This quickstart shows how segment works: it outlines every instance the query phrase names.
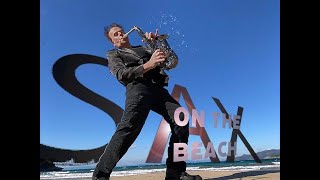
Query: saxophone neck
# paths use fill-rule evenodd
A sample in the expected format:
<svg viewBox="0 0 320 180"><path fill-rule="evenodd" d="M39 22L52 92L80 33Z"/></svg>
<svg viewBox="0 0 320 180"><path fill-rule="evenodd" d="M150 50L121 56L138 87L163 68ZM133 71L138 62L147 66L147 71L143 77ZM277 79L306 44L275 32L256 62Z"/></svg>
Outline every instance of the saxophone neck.
<svg viewBox="0 0 320 180"><path fill-rule="evenodd" d="M137 26L133 26L133 28L125 34L124 35L122 38L126 38L131 32L136 31L137 31L139 35L143 40L143 42L145 42L149 48L154 49L156 48L156 46L154 42L147 38L142 30Z"/></svg>
<svg viewBox="0 0 320 180"><path fill-rule="evenodd" d="M122 37L125 38L132 32L136 30L138 33L142 38L146 38L143 31L138 27L137 26L133 26L133 28L132 28Z"/></svg>
<svg viewBox="0 0 320 180"><path fill-rule="evenodd" d="M145 34L139 27L135 26L132 28L135 29L143 40L144 42L148 42L149 41L145 35Z"/></svg>

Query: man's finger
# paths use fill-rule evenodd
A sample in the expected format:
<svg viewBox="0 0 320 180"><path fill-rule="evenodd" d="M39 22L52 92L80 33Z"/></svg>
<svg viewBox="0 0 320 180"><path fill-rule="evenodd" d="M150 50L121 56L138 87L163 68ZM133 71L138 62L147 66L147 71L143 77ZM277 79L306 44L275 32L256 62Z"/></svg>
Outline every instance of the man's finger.
<svg viewBox="0 0 320 180"><path fill-rule="evenodd" d="M165 58L161 58L157 60L155 61L157 62L161 62L165 60Z"/></svg>
<svg viewBox="0 0 320 180"><path fill-rule="evenodd" d="M155 35L157 38L158 34L158 29L156 29Z"/></svg>

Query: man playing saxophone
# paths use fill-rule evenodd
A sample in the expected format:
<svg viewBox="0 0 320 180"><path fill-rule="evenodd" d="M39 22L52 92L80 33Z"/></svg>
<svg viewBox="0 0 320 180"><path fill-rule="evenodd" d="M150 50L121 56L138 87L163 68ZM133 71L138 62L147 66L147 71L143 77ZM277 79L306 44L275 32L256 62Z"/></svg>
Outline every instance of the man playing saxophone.
<svg viewBox="0 0 320 180"><path fill-rule="evenodd" d="M133 143L139 134L144 124L150 110L162 115L170 126L172 134L170 140L168 150L168 157L166 160L167 169L166 170L166 180L203 180L199 175L194 176L186 173L186 162L182 161L178 162L173 162L173 147L174 143L187 143L189 135L189 123L185 126L180 126L175 123L174 118L174 112L180 105L169 93L167 89L163 88L167 85L168 75L160 73L161 66L167 58L167 54L159 49L153 50L149 47L141 46L134 46L130 44L127 32L126 37L124 31L121 25L114 23L105 28L104 36L114 45L115 48L107 52L108 66L111 74L116 77L119 82L126 87L126 94L125 109L121 121L117 126L116 130L111 139L104 152L101 156L93 174L93 180L104 180L109 179L113 169L129 148ZM145 40L154 41L158 35L158 31L155 33L144 33Z"/></svg>

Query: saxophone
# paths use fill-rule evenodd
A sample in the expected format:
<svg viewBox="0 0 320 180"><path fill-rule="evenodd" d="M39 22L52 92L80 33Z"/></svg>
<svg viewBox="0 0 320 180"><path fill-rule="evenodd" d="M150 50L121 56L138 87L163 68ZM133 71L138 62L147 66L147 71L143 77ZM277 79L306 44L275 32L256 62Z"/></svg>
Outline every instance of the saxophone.
<svg viewBox="0 0 320 180"><path fill-rule="evenodd" d="M171 48L167 40L169 37L169 35L165 34L157 36L155 39L156 40L147 39L144 33L139 27L135 26L123 36L123 38L126 38L131 32L135 31L139 32L138 33L141 37L143 41L144 42L145 42L148 47L152 49L152 53L157 49L159 49L164 52L167 56L163 64L160 65L161 69L160 73L163 74L167 74L163 71L172 69L176 67L178 63L178 57L174 51Z"/></svg>

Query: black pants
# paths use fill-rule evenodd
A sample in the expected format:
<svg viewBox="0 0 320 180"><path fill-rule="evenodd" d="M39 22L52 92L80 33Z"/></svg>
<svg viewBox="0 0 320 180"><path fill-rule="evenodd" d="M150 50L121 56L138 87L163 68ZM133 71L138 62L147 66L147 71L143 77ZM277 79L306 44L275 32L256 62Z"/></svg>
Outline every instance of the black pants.
<svg viewBox="0 0 320 180"><path fill-rule="evenodd" d="M112 170L134 142L141 131L150 110L151 110L163 116L163 117L169 124L172 132L168 149L168 157L166 161L167 169L174 169L175 171L182 172L186 171L186 162L182 161L178 162L173 162L173 143L187 143L189 135L189 123L185 126L180 126L175 123L174 118L174 112L180 105L168 92L166 89L158 85L151 83L134 81L126 86L126 99L125 110L120 123L117 126L116 131L112 137L104 152L100 158L95 170L94 175L100 171L104 173L111 174ZM180 119L182 119L181 114L180 115Z"/></svg>

